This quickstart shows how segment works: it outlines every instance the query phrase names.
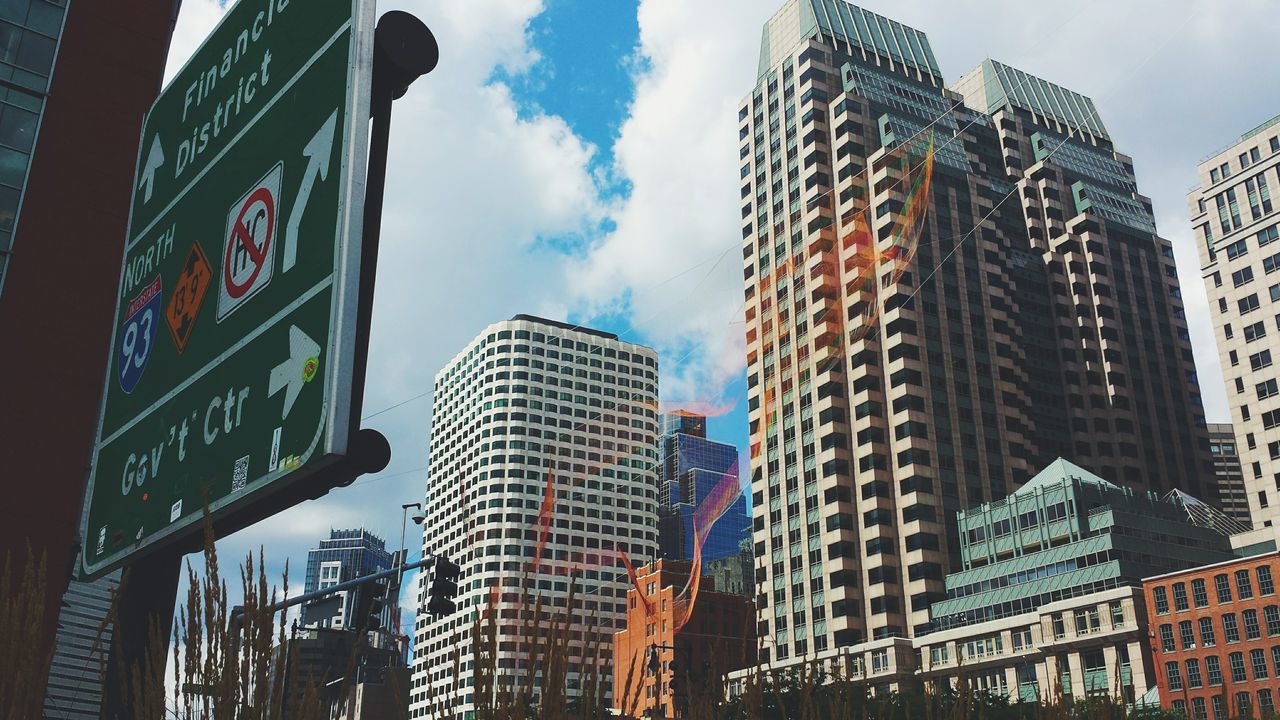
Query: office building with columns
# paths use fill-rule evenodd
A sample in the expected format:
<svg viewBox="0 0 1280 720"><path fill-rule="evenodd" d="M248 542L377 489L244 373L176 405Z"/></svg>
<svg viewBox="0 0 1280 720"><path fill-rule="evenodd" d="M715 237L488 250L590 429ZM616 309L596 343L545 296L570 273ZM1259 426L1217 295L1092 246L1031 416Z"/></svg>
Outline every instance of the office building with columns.
<svg viewBox="0 0 1280 720"><path fill-rule="evenodd" d="M757 84L739 105L740 176L756 600L763 661L775 665L910 648L910 638L931 629L930 607L946 597L945 576L962 568L963 541L956 522L957 510L1003 499L1059 456L1135 491L1181 489L1213 502L1207 436L1170 242L1157 235L1148 200L1138 193L1131 161L1117 150L1090 98L993 60L984 62L948 89L924 33L840 0L788 0L764 28ZM865 668L911 668L912 657L890 658Z"/></svg>
<svg viewBox="0 0 1280 720"><path fill-rule="evenodd" d="M1202 267L1201 272L1208 297L1235 436L1235 448L1243 476L1244 492L1255 541L1275 539L1280 497L1280 378L1275 362L1280 360L1280 227L1280 219L1273 193L1280 193L1280 115L1247 132L1199 164L1199 186L1189 193L1188 203Z"/></svg>
<svg viewBox="0 0 1280 720"><path fill-rule="evenodd" d="M496 622L494 690L515 689L543 670L543 658L529 656L531 644L519 635L528 622L540 633L569 616L570 644L566 679L568 700L599 693L607 705L613 689L609 658L614 632L625 627L629 581L617 551L624 550L637 566L658 559L657 356L653 349L621 340L618 335L521 314L487 327L436 374L422 552L445 555L461 567L457 613L436 619L420 612L414 628L410 717L470 718L477 707L475 680L479 638L470 637L478 616ZM424 572L419 584L420 608L426 608L429 576ZM570 583L574 586L573 607L569 607Z"/></svg>

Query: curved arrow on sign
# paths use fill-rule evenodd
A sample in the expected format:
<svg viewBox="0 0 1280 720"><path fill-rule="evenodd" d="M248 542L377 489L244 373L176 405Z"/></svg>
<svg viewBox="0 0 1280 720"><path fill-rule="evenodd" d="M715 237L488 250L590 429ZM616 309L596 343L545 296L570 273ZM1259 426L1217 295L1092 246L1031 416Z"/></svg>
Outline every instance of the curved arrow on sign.
<svg viewBox="0 0 1280 720"><path fill-rule="evenodd" d="M287 272L295 265L300 224L318 175L321 180L327 179L336 128L337 110L335 110L304 148L303 153L309 160L295 200L292 206L287 224L284 245L282 272Z"/></svg>

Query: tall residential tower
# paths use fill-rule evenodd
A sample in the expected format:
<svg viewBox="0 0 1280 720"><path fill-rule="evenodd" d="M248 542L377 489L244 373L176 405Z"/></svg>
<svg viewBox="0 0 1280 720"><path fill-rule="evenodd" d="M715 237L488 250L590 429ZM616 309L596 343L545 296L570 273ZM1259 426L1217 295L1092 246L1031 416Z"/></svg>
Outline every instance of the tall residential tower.
<svg viewBox="0 0 1280 720"><path fill-rule="evenodd" d="M1280 386L1273 356L1280 360L1280 225L1272 192L1280 192L1280 115L1240 136L1232 145L1207 158L1199 167L1200 186L1191 192L1188 199L1202 265L1202 273L1215 326L1215 333L1236 440L1235 446L1243 472L1250 519L1260 538L1275 538L1276 512L1280 507Z"/></svg>
<svg viewBox="0 0 1280 720"><path fill-rule="evenodd" d="M924 33L839 0L789 0L764 28L757 85L739 106L756 596L765 660L831 657L841 648L919 634L929 628L929 605L944 597L943 575L961 567L956 511L1003 498L1060 455L1122 486L1160 491L1176 487L1203 496L1200 473L1213 474L1170 243L1156 235L1148 200L1137 194L1130 161L1117 153L1090 99L991 60L948 90Z"/></svg>
<svg viewBox="0 0 1280 720"><path fill-rule="evenodd" d="M657 558L657 355L652 349L620 340L616 335L526 315L490 325L436 375L423 552L446 555L462 567L457 613L437 620L419 616L415 628L410 717L469 717L476 707L475 671L477 639L469 636L481 612L496 620L496 683L518 685L543 669L543 658L531 657L519 634L525 621L536 622L540 633L567 609L570 583L577 581L567 681L570 698L595 691L587 686L596 652L602 652L603 672L597 679L607 704L612 691L609 657L613 634L625 625L628 578L618 561L621 549L639 566ZM454 679L455 657L462 672ZM543 618L531 619L540 606Z"/></svg>

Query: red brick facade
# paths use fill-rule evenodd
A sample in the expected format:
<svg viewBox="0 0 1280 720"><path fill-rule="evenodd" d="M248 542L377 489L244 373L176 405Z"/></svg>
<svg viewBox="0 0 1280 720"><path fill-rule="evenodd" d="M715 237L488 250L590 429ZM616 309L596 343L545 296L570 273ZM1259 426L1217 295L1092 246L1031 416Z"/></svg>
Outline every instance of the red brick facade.
<svg viewBox="0 0 1280 720"><path fill-rule="evenodd" d="M1190 718L1266 717L1275 712L1280 692L1280 597L1275 589L1280 571L1280 552L1262 555L1145 579L1144 592L1149 622L1149 641L1153 655L1162 707L1183 709Z"/></svg>
<svg viewBox="0 0 1280 720"><path fill-rule="evenodd" d="M693 615L681 631L675 632L676 597L685 586L691 571L691 563L680 561L661 560L637 570L638 579L652 608L649 614L636 588L628 591L627 628L614 635L613 708L628 717L648 717L656 710L656 717L680 717L688 704L706 694L722 698L724 674L755 664L756 656L754 604L749 598L735 594L715 592L712 579L703 576ZM659 668L656 674L649 669L652 646L666 646L658 651Z"/></svg>

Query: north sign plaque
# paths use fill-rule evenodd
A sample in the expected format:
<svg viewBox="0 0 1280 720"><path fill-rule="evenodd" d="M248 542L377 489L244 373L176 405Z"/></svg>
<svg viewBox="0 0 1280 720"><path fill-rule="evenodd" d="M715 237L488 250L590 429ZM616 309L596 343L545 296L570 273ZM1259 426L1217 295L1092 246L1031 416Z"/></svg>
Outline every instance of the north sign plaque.
<svg viewBox="0 0 1280 720"><path fill-rule="evenodd" d="M356 333L360 246L373 48L373 0L240 0L156 100L144 122L112 345L83 521L82 576L98 577L153 547L189 534L199 525L206 503L216 518L249 505L268 487L279 489L340 458L347 450Z"/></svg>

